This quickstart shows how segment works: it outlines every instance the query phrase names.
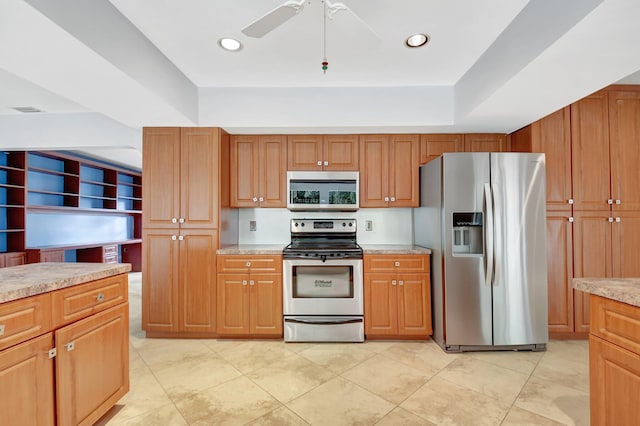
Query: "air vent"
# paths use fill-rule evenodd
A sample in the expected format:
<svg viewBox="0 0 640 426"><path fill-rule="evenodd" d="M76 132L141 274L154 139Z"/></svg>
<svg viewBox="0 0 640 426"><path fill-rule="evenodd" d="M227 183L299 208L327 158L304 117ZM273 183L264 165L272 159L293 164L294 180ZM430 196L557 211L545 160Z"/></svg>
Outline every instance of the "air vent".
<svg viewBox="0 0 640 426"><path fill-rule="evenodd" d="M32 113L43 112L43 111L37 108L29 106L25 106L27 107L12 107L14 110L25 113Z"/></svg>

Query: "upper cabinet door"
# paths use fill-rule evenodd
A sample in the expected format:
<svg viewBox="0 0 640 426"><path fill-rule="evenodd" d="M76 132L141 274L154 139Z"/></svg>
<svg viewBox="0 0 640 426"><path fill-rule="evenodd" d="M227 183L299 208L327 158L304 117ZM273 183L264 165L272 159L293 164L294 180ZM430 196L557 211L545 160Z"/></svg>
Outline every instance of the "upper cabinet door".
<svg viewBox="0 0 640 426"><path fill-rule="evenodd" d="M173 219L178 219L180 214L180 128L143 128L143 135L143 190L143 228L172 228L177 226L177 222L173 224Z"/></svg>
<svg viewBox="0 0 640 426"><path fill-rule="evenodd" d="M440 156L441 154L451 152L464 152L464 135L460 134L423 134L420 138L420 164L424 164Z"/></svg>
<svg viewBox="0 0 640 426"><path fill-rule="evenodd" d="M548 210L559 211L571 211L570 201L573 197L571 183L571 144L570 107L565 107L537 121L531 125L532 152L545 152L546 170L546 201Z"/></svg>
<svg viewBox="0 0 640 426"><path fill-rule="evenodd" d="M507 151L506 142L506 134L464 134L464 151L469 152L500 152Z"/></svg>
<svg viewBox="0 0 640 426"><path fill-rule="evenodd" d="M603 91L586 97L571 105L572 163L572 174L574 209L579 210L597 210L608 209L610 206L608 202L611 198L610 175L610 154L608 124L608 110L607 93Z"/></svg>
<svg viewBox="0 0 640 426"><path fill-rule="evenodd" d="M212 128L181 128L181 191L180 198L181 210L179 220L181 228L218 228L218 197L219 185L218 178L219 160L218 155L219 149L219 130Z"/></svg>
<svg viewBox="0 0 640 426"><path fill-rule="evenodd" d="M230 156L230 187L230 203L232 207L257 207L257 198L259 190L258 185L258 165L259 159L258 136L253 136L239 135L231 137Z"/></svg>
<svg viewBox="0 0 640 426"><path fill-rule="evenodd" d="M287 142L288 159L287 170L293 171L296 170L323 170L323 135L288 135Z"/></svg>
<svg viewBox="0 0 640 426"><path fill-rule="evenodd" d="M419 200L418 163L419 155L418 151L419 147L419 135L392 135L390 139L390 166L389 189L390 207L417 207Z"/></svg>
<svg viewBox="0 0 640 426"><path fill-rule="evenodd" d="M274 135L259 137L259 170L258 174L259 188L258 200L261 207L286 207L286 176L287 148L284 136Z"/></svg>
<svg viewBox="0 0 640 426"><path fill-rule="evenodd" d="M358 135L325 135L323 141L323 170L346 171L355 171L359 170L359 150Z"/></svg>
<svg viewBox="0 0 640 426"><path fill-rule="evenodd" d="M360 165L361 169L360 178L360 207L387 207L389 202L389 135L362 135L360 138Z"/></svg>
<svg viewBox="0 0 640 426"><path fill-rule="evenodd" d="M635 211L640 210L640 192L638 188L640 177L638 173L640 162L640 91L633 91L615 91L609 92L609 127L611 158L611 182L613 205L614 211Z"/></svg>

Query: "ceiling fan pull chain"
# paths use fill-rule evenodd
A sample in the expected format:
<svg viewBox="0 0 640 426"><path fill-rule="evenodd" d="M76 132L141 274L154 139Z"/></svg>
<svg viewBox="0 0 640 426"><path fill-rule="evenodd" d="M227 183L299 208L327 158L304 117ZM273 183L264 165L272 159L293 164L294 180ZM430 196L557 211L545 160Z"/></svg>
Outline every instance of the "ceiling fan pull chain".
<svg viewBox="0 0 640 426"><path fill-rule="evenodd" d="M322 63L321 62L322 66L323 74L326 74L326 72L328 68L328 62L326 56L326 28L327 8L327 4L324 0L322 1L323 5L323 51L324 55Z"/></svg>

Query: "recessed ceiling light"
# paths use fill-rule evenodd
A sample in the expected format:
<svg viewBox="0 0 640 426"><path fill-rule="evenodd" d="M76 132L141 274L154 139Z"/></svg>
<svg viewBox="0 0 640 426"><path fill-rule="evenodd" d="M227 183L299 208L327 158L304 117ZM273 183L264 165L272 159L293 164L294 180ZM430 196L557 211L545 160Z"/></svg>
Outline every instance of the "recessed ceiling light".
<svg viewBox="0 0 640 426"><path fill-rule="evenodd" d="M417 33L419 34L414 34L410 36L405 40L405 44L406 46L411 48L415 48L423 46L428 43L429 39L428 35L421 33Z"/></svg>
<svg viewBox="0 0 640 426"><path fill-rule="evenodd" d="M233 52L238 51L242 48L242 44L239 41L232 38L220 38L218 41L218 45L225 50Z"/></svg>

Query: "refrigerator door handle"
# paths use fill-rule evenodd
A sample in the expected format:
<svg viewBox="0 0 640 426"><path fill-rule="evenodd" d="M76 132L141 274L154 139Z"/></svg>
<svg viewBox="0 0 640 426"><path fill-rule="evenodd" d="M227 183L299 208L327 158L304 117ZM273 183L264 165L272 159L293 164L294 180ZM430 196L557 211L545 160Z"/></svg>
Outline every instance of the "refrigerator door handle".
<svg viewBox="0 0 640 426"><path fill-rule="evenodd" d="M494 267L494 218L493 201L492 190L489 183L485 183L484 186L486 212L485 217L485 285L492 286Z"/></svg>

